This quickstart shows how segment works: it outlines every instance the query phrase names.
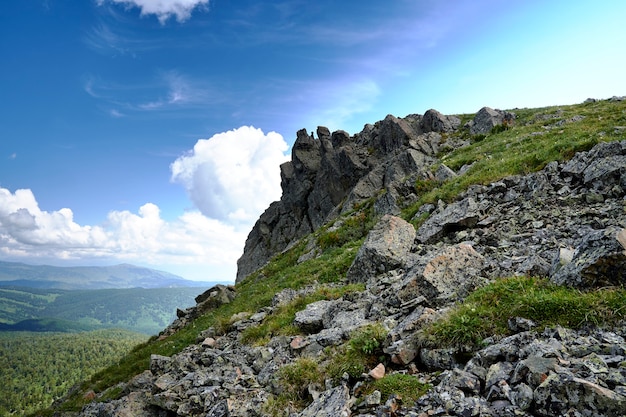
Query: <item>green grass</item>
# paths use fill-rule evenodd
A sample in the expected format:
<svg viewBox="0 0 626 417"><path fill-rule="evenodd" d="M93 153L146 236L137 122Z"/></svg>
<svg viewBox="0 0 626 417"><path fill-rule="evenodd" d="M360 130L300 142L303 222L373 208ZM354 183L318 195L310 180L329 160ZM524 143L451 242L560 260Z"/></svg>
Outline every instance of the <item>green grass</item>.
<svg viewBox="0 0 626 417"><path fill-rule="evenodd" d="M338 286L323 286L319 288L311 294L298 297L291 302L280 307L265 319L260 325L248 328L242 332L241 341L244 343L260 345L267 343L273 337L279 335L296 335L301 333L299 329L293 325L296 313L304 309L307 305L316 301L337 299L347 294L365 290L364 284L349 284Z"/></svg>
<svg viewBox="0 0 626 417"><path fill-rule="evenodd" d="M317 362L309 358L299 358L295 362L282 367L277 373L276 378L276 385L280 392L270 397L262 409L263 415L277 416L291 415L291 413L298 412L304 409L310 401L309 386L313 385L319 389L323 384L323 375Z"/></svg>
<svg viewBox="0 0 626 417"><path fill-rule="evenodd" d="M494 129L490 134L478 137L472 137L467 133L456 134L472 141L470 145L440 156L442 162L455 171L466 165L474 164L466 173L442 184L420 180L415 185L420 200L403 210L403 217L409 221L422 205L428 203L436 203L439 199L449 202L471 185L476 184L485 185L511 175L521 175L540 170L552 161L563 161L572 157L576 152L588 150L601 141L626 140L626 135L615 131L614 126L626 125L626 103L601 101L595 103L534 109L515 109L517 118L514 124L506 128ZM569 121L575 116L585 116L582 121ZM558 121L563 125L557 126Z"/></svg>
<svg viewBox="0 0 626 417"><path fill-rule="evenodd" d="M415 404L415 402L431 388L431 385L419 381L417 377L411 375L399 373L386 374L382 379L369 382L363 394L367 395L376 390L380 391L382 402L386 401L390 396L395 395L401 399L404 406L411 407Z"/></svg>
<svg viewBox="0 0 626 417"><path fill-rule="evenodd" d="M555 285L544 279L528 277L515 277L502 279L477 290L468 296L464 302L458 305L444 318L434 322L425 328L420 335L421 343L434 346L453 346L473 349L480 348L484 339L494 335L504 336L509 334L506 321L512 317L522 317L535 321L540 329L546 326L559 325L574 329L589 325L608 325L626 319L626 288L607 288L585 292L571 288Z"/></svg>
<svg viewBox="0 0 626 417"><path fill-rule="evenodd" d="M383 344L388 332L381 324L376 323L364 326L353 331L348 342L338 347L327 350L328 361L325 366L325 372L329 378L338 381L345 372L352 378L358 378L364 373L366 373L380 362L386 360L382 348Z"/></svg>

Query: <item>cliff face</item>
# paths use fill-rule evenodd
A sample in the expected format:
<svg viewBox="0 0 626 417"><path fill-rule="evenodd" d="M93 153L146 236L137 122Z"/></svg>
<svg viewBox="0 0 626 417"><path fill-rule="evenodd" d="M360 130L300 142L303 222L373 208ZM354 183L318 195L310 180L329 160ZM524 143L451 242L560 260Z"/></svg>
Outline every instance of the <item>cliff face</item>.
<svg viewBox="0 0 626 417"><path fill-rule="evenodd" d="M250 234L239 266L238 287L215 287L197 299L198 306L177 313L179 318L159 336L165 343L182 329L195 328L198 334L197 341L171 356L151 355L149 369L113 389L120 393L114 401L88 403L78 416L269 416L270 404L290 390L296 393L272 415L307 416L623 416L626 405L626 324L622 321L603 328L588 325L574 330L556 325L542 326L525 316L510 314L504 335L487 337L474 347L461 343L451 346L423 338L420 333L430 323L444 318L474 290L507 277L539 277L554 284L583 292L609 288L622 289L626 280L626 211L626 129L615 123L601 130L577 129L603 141L562 161L548 161L535 171L465 187L451 200L419 205L410 223L399 215L418 200L425 184L442 187L471 173L472 160L454 170L445 165L449 151L474 145L519 122L512 113L484 108L463 126L456 116L444 116L434 110L400 119L390 116L353 136L319 127L316 138L301 130L293 147L292 160L281 167L283 194L261 217ZM251 312L247 299L223 327L196 328L194 320L225 305L233 307L245 289L264 286L273 277L262 275L243 281L276 254L294 247L302 248L291 264L302 265L321 256L320 240L311 234L335 219L344 224L364 206L372 207L376 221L338 280L326 285L311 280L297 288L284 288L260 309ZM501 144L505 149L521 143L533 147L533 137L560 134L591 116L564 117L559 112L535 114L531 128ZM328 377L337 357L347 360L355 334L372 328L384 329L385 336L361 348L377 353L368 368ZM399 383L383 397L384 389L366 390L375 381L388 376L431 385L415 403L401 400ZM252 345L247 338L284 315L287 308L295 308L290 332L268 331L267 339ZM618 100L609 111L626 124L626 101ZM328 294L345 287L358 288L332 297ZM624 300L613 313L623 318ZM304 377L295 371L305 373L305 365L315 367ZM550 308L548 299L534 308ZM524 291L521 283L509 292ZM480 158L492 159L492 149ZM107 397L107 391L92 396Z"/></svg>

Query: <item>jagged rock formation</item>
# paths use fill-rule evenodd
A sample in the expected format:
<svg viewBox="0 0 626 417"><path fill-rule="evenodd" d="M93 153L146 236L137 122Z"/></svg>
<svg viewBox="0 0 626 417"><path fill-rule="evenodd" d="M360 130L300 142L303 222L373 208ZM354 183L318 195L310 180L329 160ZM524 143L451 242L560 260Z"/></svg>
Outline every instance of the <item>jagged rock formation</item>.
<svg viewBox="0 0 626 417"><path fill-rule="evenodd" d="M324 126L317 129L317 139L304 129L299 131L292 149L292 160L281 165L282 193L281 200L270 205L255 224L247 239L243 256L239 259L237 278L238 282L263 265L273 256L343 212L350 210L355 204L379 195L384 190L387 194L380 198L397 197L402 193L399 188L410 188L415 179L430 175L428 168L436 162L436 155L442 143L442 133L453 131L459 127L460 121L457 117L443 115L435 110L428 110L423 116L412 115L402 119L389 115L382 121L366 125L360 133L351 138L346 131L329 132ZM501 124L503 119L498 112L492 117L490 113L486 119L493 124ZM395 202L387 202L385 211L394 212Z"/></svg>
<svg viewBox="0 0 626 417"><path fill-rule="evenodd" d="M86 405L79 417L132 416L261 416L262 405L281 390L275 383L276 371L300 358L323 359L325 350L346 343L353 329L380 322L390 331L382 347L391 372L412 374L434 386L413 405L402 404L400 397L359 396L360 381L347 377L338 382L306 388L312 399L309 407L289 417L322 416L589 416L624 416L626 408L626 323L611 329L570 330L558 326L542 329L524 317L509 318L510 337L486 339L486 347L468 356L461 350L420 344L415 335L423 326L444 314L454 302L464 299L473 289L503 276L530 275L548 278L555 283L582 289L624 285L626 266L625 241L626 141L601 143L566 162L553 162L537 173L509 177L487 185L473 185L451 202L423 206L416 216L429 215L417 230L397 215L401 206L415 201L414 180L436 178L441 181L464 173L443 168L430 172L441 148L464 146L463 140L443 140L446 134L460 128L460 119L430 110L423 116L413 115L400 119L390 116L353 136L319 127L316 139L301 129L293 148L292 161L281 166L283 194L261 217L250 234L239 267L238 280L242 280L274 255L364 200L375 199L379 221L366 238L346 276L346 282L364 283L365 290L332 300L315 301L296 313L293 324L301 331L299 336L275 336L263 347L241 343L241 332L254 327L295 298L315 292L315 287L278 292L269 307L233 317L224 335L212 328L200 330L196 343L171 357L152 355L150 368L119 388L124 394L120 399ZM233 288L221 287L208 290L195 308L179 312L179 319L161 335L165 338L207 307L230 302ZM512 113L482 109L467 129L511 123ZM378 367L362 378L377 378L388 370Z"/></svg>

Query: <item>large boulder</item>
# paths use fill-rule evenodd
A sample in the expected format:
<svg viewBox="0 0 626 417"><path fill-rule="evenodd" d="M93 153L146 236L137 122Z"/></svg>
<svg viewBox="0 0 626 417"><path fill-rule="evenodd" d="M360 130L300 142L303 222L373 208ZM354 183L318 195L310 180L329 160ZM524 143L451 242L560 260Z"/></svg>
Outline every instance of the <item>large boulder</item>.
<svg viewBox="0 0 626 417"><path fill-rule="evenodd" d="M470 123L470 133L474 135L481 134L488 134L496 126L501 125L506 123L509 124L513 122L516 116L512 113L487 107L483 107L478 112Z"/></svg>
<svg viewBox="0 0 626 417"><path fill-rule="evenodd" d="M352 282L366 282L371 278L388 271L399 268L403 265L415 239L415 230L413 226L401 218L389 215L385 215L369 233L364 243L359 250L354 261L347 273L348 280Z"/></svg>
<svg viewBox="0 0 626 417"><path fill-rule="evenodd" d="M421 122L421 126L424 132L437 132L441 133L455 131L460 125L460 119L455 116L448 116L444 115L436 110L430 108L424 115Z"/></svg>
<svg viewBox="0 0 626 417"><path fill-rule="evenodd" d="M482 275L486 266L484 257L477 252L472 246L464 243L445 247L428 259L425 265L417 265L408 272L402 288L399 292L399 296L405 304L412 298L421 296L425 298L429 304L435 306L465 298L469 293L483 281Z"/></svg>
<svg viewBox="0 0 626 417"><path fill-rule="evenodd" d="M429 243L441 237L447 233L473 227L477 224L480 216L480 211L478 205L473 198L468 197L460 201L453 203L440 210L429 217L418 230L417 235L417 239L423 243Z"/></svg>
<svg viewBox="0 0 626 417"><path fill-rule="evenodd" d="M571 261L565 262L559 257L560 262L555 261L551 277L551 281L557 284L586 289L610 286L623 286L626 282L626 255L623 247L618 240L618 235L622 230L613 227L603 230L591 231L585 235L580 244L571 255ZM561 266L561 262L566 264Z"/></svg>

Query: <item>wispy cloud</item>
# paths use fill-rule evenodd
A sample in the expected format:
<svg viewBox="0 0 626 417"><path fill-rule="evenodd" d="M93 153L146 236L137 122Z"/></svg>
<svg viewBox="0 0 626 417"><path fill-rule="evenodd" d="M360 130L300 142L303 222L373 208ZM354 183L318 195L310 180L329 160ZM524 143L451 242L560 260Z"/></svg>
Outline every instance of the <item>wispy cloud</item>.
<svg viewBox="0 0 626 417"><path fill-rule="evenodd" d="M156 100L137 104L138 108L144 110L152 110L161 109L170 106L182 106L206 103L210 96L207 89L200 87L199 82L194 84L189 78L182 75L175 71L166 71L160 75L158 83L161 89L165 90L165 94Z"/></svg>
<svg viewBox="0 0 626 417"><path fill-rule="evenodd" d="M224 99L224 95L220 95L213 91L206 81L192 78L175 71L159 71L156 76L146 80L142 83L128 84L122 84L106 81L99 77L93 76L86 77L83 86L84 91L89 95L105 104L108 113L113 117L120 117L134 112L186 110L196 108L202 108L219 102Z"/></svg>
<svg viewBox="0 0 626 417"><path fill-rule="evenodd" d="M139 8L142 16L151 15L155 15L161 24L165 24L167 20L173 17L179 22L184 22L190 18L194 10L198 9L202 10L207 8L209 4L209 0L97 0L97 5L102 5L106 3L115 3L124 5L130 8Z"/></svg>

